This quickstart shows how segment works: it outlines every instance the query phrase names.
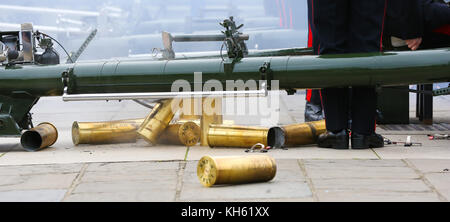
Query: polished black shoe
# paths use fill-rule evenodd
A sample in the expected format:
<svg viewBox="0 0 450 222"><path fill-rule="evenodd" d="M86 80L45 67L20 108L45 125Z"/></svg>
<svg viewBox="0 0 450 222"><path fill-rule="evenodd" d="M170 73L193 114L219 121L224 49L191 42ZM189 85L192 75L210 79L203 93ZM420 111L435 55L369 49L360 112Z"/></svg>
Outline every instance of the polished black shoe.
<svg viewBox="0 0 450 222"><path fill-rule="evenodd" d="M360 149L379 148L384 147L384 138L380 135L375 133L369 136L363 135L353 132L352 131L351 140L352 149Z"/></svg>
<svg viewBox="0 0 450 222"><path fill-rule="evenodd" d="M320 135L318 139L318 146L321 148L345 149L349 149L349 135L347 130L343 130L337 133L327 132L323 134Z"/></svg>

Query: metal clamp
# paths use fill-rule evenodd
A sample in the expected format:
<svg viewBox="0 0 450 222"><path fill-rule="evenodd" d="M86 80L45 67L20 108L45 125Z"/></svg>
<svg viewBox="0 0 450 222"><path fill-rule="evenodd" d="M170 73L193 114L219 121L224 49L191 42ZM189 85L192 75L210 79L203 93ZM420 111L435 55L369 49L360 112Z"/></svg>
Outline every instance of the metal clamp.
<svg viewBox="0 0 450 222"><path fill-rule="evenodd" d="M266 147L264 144L258 143L254 145L251 148L246 150L245 152L248 153L256 153L254 152L266 153L270 150L273 149L269 146Z"/></svg>

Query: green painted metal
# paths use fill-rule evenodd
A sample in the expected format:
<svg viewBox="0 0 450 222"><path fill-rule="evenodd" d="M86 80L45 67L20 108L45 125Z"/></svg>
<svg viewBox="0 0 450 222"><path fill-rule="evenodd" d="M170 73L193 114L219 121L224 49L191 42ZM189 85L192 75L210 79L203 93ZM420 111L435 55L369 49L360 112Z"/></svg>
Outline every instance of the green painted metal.
<svg viewBox="0 0 450 222"><path fill-rule="evenodd" d="M261 80L259 69L264 63L269 62L274 80L280 80L280 89L318 88L354 85L403 85L450 81L450 49L438 49L413 52L404 52L344 55L322 56L291 56L246 58L231 63L218 58L212 59L179 60L163 61L115 61L91 62L50 66L18 65L13 68L0 67L0 94L6 96L15 91L22 91L37 97L44 96L57 96L62 94L63 86L61 79L61 74L71 68L69 83L69 93L79 94L88 93L162 92L169 92L175 80L186 80L194 84L194 72L203 72L203 82L214 78L224 83L228 80L250 80ZM228 64L229 70L225 71L224 64Z"/></svg>
<svg viewBox="0 0 450 222"><path fill-rule="evenodd" d="M173 84L176 80L185 80L194 85L194 72L202 72L202 83L212 79L221 81L225 86L226 80L262 80L260 69L264 64L270 66L268 80L279 80L280 89L322 88L332 87L370 85L374 86L387 86L420 84L450 81L450 48L439 49L410 52L400 52L315 56L311 55L297 56L271 56L274 51L259 57L252 57L234 60L218 58L207 58L184 60L159 60L128 60L122 61L118 60L83 62L72 64L51 65L45 66L26 64L0 67L0 115L8 122L9 115L22 129L26 129L29 122L26 116L39 97L48 96L62 96L64 87L62 77L63 73L68 73L68 94L105 93L162 92L170 92ZM8 123L8 133L14 132L14 126ZM285 50L286 55L294 51ZM6 135L1 131L0 135Z"/></svg>
<svg viewBox="0 0 450 222"><path fill-rule="evenodd" d="M3 136L9 136L13 137L20 136L21 131L22 129L18 126L16 122L13 118L12 116L4 114L0 114L0 135Z"/></svg>
<svg viewBox="0 0 450 222"><path fill-rule="evenodd" d="M319 88L354 85L404 85L435 82L445 82L450 80L450 49L445 49L412 52L405 52L323 56L293 56L245 58L235 62L224 61L220 59L204 59L160 61L128 61L124 62L116 61L101 63L94 63L76 64L70 75L70 81L69 93L77 94L90 93L156 92L170 92L173 83L177 80L186 80L194 85L194 72L203 72L203 82L212 79L218 80L224 83L228 80L261 80L259 69L266 62L270 63L273 80L279 80L280 89ZM223 67L227 64L228 70Z"/></svg>
<svg viewBox="0 0 450 222"><path fill-rule="evenodd" d="M447 88L438 89L433 91L433 96L439 96L450 95L450 87L445 87Z"/></svg>

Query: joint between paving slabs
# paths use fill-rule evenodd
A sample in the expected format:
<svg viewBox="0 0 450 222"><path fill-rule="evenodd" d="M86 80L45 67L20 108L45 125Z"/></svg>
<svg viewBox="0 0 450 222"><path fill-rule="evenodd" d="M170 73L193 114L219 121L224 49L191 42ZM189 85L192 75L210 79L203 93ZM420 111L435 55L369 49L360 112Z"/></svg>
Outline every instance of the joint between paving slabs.
<svg viewBox="0 0 450 222"><path fill-rule="evenodd" d="M371 148L373 149L371 149L374 154L376 155L379 160L383 160L382 159L378 154L375 149Z"/></svg>
<svg viewBox="0 0 450 222"><path fill-rule="evenodd" d="M175 201L179 201L180 199L182 189L183 185L183 181L184 173L187 163L186 161L181 161L180 163L179 161L179 166L177 174L177 182L176 186Z"/></svg>
<svg viewBox="0 0 450 222"><path fill-rule="evenodd" d="M318 199L317 193L311 178L309 176L306 170L306 168L304 164L303 160L299 159L297 162L305 178L309 188L312 194L313 199L315 202L319 202L319 197Z"/></svg>
<svg viewBox="0 0 450 222"><path fill-rule="evenodd" d="M448 202L447 198L439 192L439 190L426 178L424 173L419 170L413 163L407 160L403 159L402 160L406 165L408 167L414 170L417 175L418 173L420 180L422 180L424 182L427 187L431 189L431 191L437 195L439 200L443 202Z"/></svg>
<svg viewBox="0 0 450 222"><path fill-rule="evenodd" d="M81 168L79 173L77 175L73 181L71 185L68 189L63 198L62 201L65 201L72 193L78 185L79 183L80 185L81 180L85 173L89 165L89 163L84 163Z"/></svg>

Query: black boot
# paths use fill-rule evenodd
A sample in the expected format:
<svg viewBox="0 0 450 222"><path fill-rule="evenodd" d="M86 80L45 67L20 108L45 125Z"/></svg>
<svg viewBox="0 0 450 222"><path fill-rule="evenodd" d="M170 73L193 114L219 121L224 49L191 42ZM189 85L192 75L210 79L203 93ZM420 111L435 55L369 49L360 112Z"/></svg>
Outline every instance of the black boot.
<svg viewBox="0 0 450 222"><path fill-rule="evenodd" d="M345 149L349 149L349 135L347 130L343 130L337 133L328 132L320 135L318 139L318 146L321 148Z"/></svg>
<svg viewBox="0 0 450 222"><path fill-rule="evenodd" d="M384 147L384 140L382 136L378 134L375 133L369 136L363 135L353 132L352 131L351 141L352 149L362 149L375 148L379 148Z"/></svg>

